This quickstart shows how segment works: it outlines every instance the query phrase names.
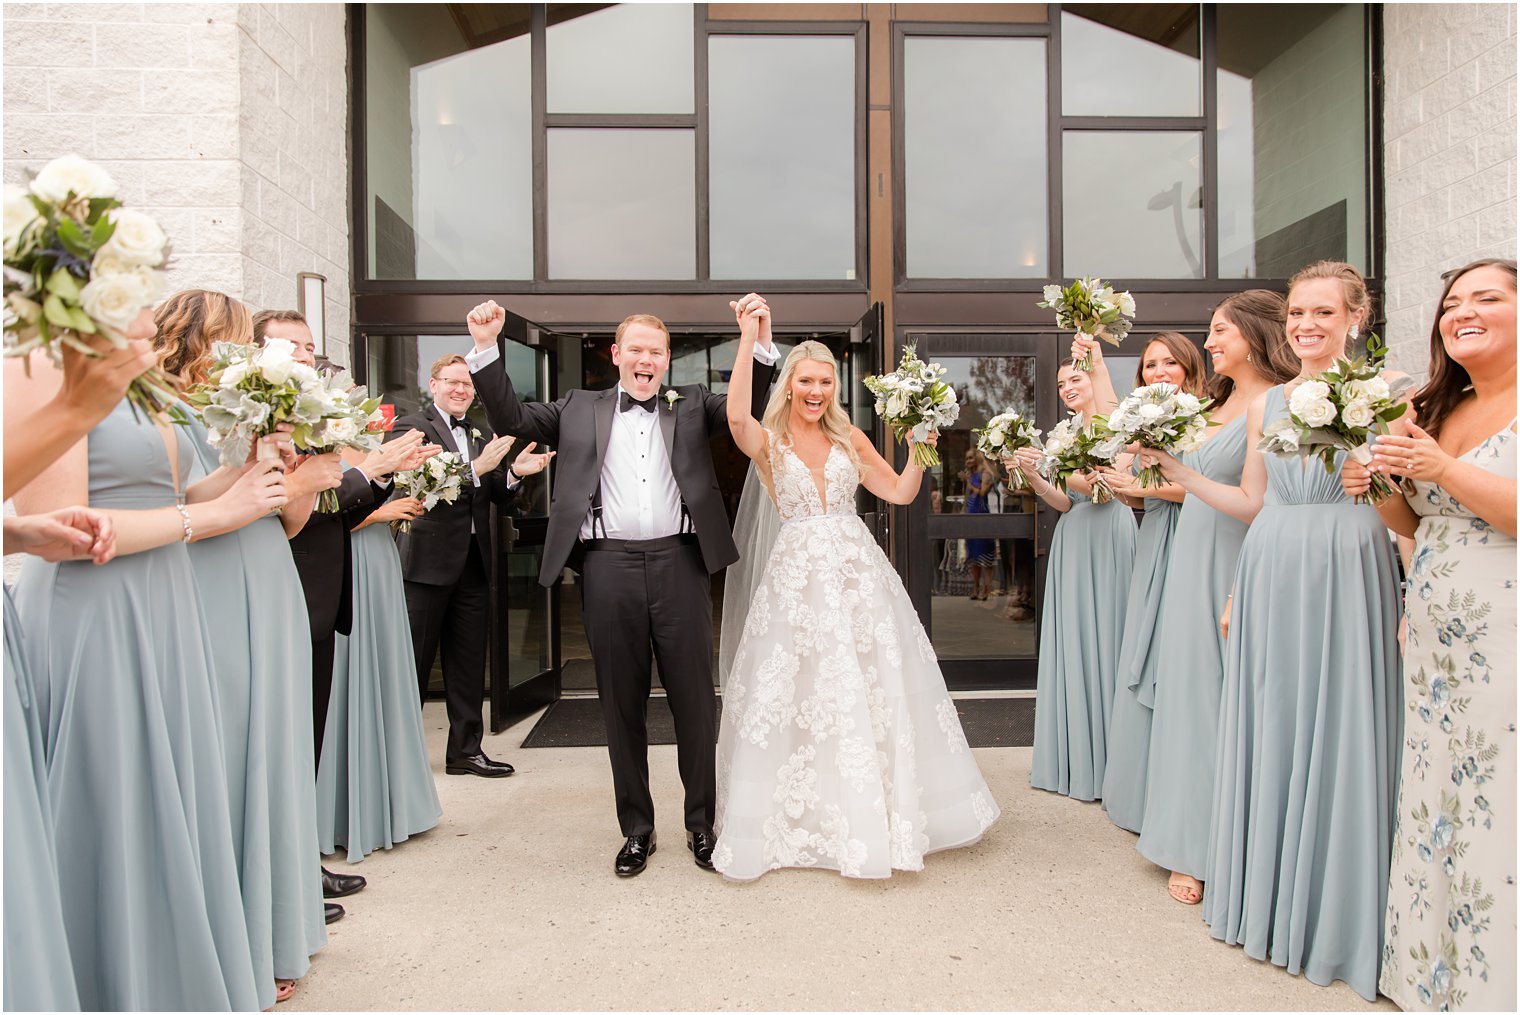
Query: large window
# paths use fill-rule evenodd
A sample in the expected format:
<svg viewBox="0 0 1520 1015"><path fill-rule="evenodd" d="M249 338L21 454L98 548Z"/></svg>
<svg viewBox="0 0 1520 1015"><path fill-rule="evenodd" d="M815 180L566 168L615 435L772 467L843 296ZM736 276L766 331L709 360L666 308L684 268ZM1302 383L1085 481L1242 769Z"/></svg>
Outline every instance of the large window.
<svg viewBox="0 0 1520 1015"><path fill-rule="evenodd" d="M897 273L908 287L955 288L949 283L1002 281L1018 290L1048 279L1094 274L1142 282L1283 278L1313 259L1342 258L1373 275L1369 205L1369 72L1365 5L1175 4L1067 4L1054 24L967 25L964 35L936 23L901 23L899 124L903 194Z"/></svg>
<svg viewBox="0 0 1520 1015"><path fill-rule="evenodd" d="M863 25L830 23L813 32L775 33L703 18L692 4L496 5L364 4L364 276L373 280L614 281L800 280L862 285L861 136Z"/></svg>
<svg viewBox="0 0 1520 1015"><path fill-rule="evenodd" d="M903 98L905 213L908 275L926 278L1042 278L1049 274L1048 251L1045 40L1034 38L961 38L913 37L904 41Z"/></svg>
<svg viewBox="0 0 1520 1015"><path fill-rule="evenodd" d="M1306 263L1323 258L1343 259L1369 272L1367 196L1368 165L1365 12L1358 4L1293 5L1251 4L1218 7L1219 275L1228 278L1285 277Z"/></svg>

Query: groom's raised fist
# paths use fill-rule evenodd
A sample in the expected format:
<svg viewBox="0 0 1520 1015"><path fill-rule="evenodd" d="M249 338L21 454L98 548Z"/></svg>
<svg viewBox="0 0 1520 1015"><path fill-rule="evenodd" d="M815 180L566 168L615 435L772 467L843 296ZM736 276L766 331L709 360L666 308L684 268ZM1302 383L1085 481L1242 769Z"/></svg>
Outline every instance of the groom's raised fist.
<svg viewBox="0 0 1520 1015"><path fill-rule="evenodd" d="M505 321L505 310L493 300L488 300L472 309L467 316L467 327L477 350L488 348L494 345Z"/></svg>

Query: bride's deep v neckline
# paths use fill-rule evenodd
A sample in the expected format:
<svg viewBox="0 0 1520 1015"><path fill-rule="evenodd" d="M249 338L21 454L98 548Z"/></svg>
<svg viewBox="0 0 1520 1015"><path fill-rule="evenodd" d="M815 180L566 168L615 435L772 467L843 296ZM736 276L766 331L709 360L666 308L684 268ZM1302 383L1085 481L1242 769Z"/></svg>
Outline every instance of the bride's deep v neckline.
<svg viewBox="0 0 1520 1015"><path fill-rule="evenodd" d="M796 450L794 445L788 442L785 449L809 474L818 497L821 513L828 514L827 483L827 467L838 447L831 442L823 463L818 468L811 467Z"/></svg>

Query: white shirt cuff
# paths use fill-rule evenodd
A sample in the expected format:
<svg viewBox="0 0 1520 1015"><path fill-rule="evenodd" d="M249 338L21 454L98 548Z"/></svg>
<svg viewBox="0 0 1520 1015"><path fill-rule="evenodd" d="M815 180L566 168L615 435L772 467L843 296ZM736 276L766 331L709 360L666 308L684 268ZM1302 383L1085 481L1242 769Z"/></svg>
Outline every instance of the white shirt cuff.
<svg viewBox="0 0 1520 1015"><path fill-rule="evenodd" d="M761 346L757 342L753 348L753 355L755 360L761 364L767 366L773 366L779 358L780 352L779 348L773 343L768 349Z"/></svg>
<svg viewBox="0 0 1520 1015"><path fill-rule="evenodd" d="M486 349L475 349L465 354L465 360L469 370L473 373L494 362L499 356L499 348L494 344Z"/></svg>

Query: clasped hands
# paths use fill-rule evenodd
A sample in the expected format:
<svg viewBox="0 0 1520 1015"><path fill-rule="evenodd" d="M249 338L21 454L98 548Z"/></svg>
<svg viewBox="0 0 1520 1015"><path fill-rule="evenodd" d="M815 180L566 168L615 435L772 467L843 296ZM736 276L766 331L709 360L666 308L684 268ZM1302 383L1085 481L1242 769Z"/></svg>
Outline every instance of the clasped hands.
<svg viewBox="0 0 1520 1015"><path fill-rule="evenodd" d="M1354 498L1366 495L1371 485L1371 476L1374 472L1392 477L1399 476L1440 486L1455 458L1442 449L1433 437L1415 423L1415 408L1411 404L1404 416L1391 423L1391 432L1374 437L1372 443L1372 461L1365 466L1348 456L1342 464L1341 479L1344 491Z"/></svg>

